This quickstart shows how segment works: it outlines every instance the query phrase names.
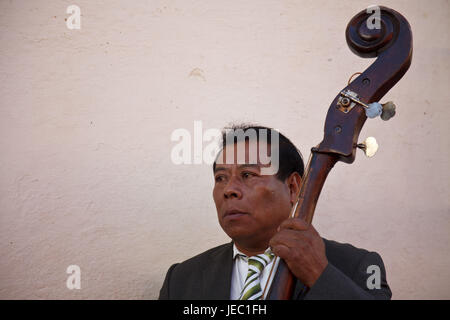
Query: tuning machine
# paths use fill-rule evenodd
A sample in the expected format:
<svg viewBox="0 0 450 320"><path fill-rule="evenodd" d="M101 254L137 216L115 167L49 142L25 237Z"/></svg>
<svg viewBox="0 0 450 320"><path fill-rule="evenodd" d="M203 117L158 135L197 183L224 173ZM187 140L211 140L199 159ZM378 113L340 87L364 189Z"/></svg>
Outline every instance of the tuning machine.
<svg viewBox="0 0 450 320"><path fill-rule="evenodd" d="M383 110L381 115L380 116L382 120L386 121L390 119L394 116L395 116L395 112L396 108L395 104L391 101L388 102L381 105Z"/></svg>
<svg viewBox="0 0 450 320"><path fill-rule="evenodd" d="M350 90L345 90L340 92L340 97L338 98L337 105L338 109L343 112L346 113L350 112L353 107L357 104L361 105L365 108L366 116L369 118L374 118L380 116L382 120L386 121L390 119L395 115L395 111L396 107L392 101L382 104L376 102L368 104L363 103L360 99L357 93Z"/></svg>
<svg viewBox="0 0 450 320"><path fill-rule="evenodd" d="M367 137L369 138L365 139L363 143L360 143L356 146L361 149L362 149L367 157L373 157L376 153L378 149L379 146L375 138L373 137Z"/></svg>

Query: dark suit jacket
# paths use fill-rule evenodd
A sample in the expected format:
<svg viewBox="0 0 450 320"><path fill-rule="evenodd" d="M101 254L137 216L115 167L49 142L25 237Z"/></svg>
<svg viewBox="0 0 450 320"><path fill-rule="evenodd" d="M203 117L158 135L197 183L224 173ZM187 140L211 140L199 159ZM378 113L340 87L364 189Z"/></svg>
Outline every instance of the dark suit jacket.
<svg viewBox="0 0 450 320"><path fill-rule="evenodd" d="M377 253L357 248L349 244L344 244L324 239L327 258L329 262L327 267L313 286L308 289L298 279L292 299L391 299L391 292L386 280L386 273L382 259ZM209 250L179 264L172 265L169 269L160 292L159 299L188 299L195 300L199 299L210 300L220 299L225 300L230 299L230 295L233 260L233 254L232 243L228 243ZM380 289L368 289L367 280L373 273L367 273L367 268L371 265L379 266L381 273L381 284Z"/></svg>

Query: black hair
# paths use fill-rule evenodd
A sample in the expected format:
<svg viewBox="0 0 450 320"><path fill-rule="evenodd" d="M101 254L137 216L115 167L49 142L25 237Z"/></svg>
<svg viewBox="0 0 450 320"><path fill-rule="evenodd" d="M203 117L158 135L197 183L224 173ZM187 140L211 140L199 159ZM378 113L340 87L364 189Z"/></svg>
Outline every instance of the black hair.
<svg viewBox="0 0 450 320"><path fill-rule="evenodd" d="M294 172L297 172L302 178L304 173L304 162L301 153L291 141L277 130L268 127L256 125L240 124L242 125L236 125L226 128L222 131L222 150L228 144L237 143L237 137L234 131L241 130L244 134L250 130L256 132L256 138L259 143L260 130L266 130L267 134L267 144L269 145L271 142L272 131L277 132L279 137L279 167L276 176L279 180L284 181ZM215 171L216 165L216 161L214 161L213 167L213 171Z"/></svg>

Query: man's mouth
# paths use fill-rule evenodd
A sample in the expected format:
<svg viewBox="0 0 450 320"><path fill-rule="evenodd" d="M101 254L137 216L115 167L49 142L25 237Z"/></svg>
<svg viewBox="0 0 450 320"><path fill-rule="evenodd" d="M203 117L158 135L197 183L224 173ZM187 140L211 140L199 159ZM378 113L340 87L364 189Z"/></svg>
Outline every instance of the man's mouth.
<svg viewBox="0 0 450 320"><path fill-rule="evenodd" d="M226 211L225 210L224 217L236 217L248 214L247 212L236 209L230 209Z"/></svg>

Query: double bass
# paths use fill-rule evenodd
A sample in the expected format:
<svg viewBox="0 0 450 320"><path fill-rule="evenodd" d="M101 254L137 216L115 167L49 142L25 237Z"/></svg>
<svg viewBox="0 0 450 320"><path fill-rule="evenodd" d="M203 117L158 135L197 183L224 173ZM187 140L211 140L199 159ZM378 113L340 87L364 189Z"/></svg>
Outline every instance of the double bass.
<svg viewBox="0 0 450 320"><path fill-rule="evenodd" d="M367 118L375 118L379 116L384 120L388 120L395 115L395 105L391 102L383 104L377 102L400 80L410 67L412 56L412 35L409 23L401 14L392 9L381 6L374 6L360 12L351 19L347 26L345 34L347 43L352 52L361 57L368 58L377 58L369 67L339 92L329 107L325 122L323 140L315 147L311 148L311 155L306 167L302 185L291 213L291 217L303 219L310 224L313 218L314 212L321 190L330 171L338 161L350 164L354 162L357 148L363 149L367 156L372 156L378 147L374 139L368 139L363 143L358 143L359 134ZM295 284L295 278L283 260L276 257L266 286L263 293L263 298L273 300L289 300L292 296Z"/></svg>

